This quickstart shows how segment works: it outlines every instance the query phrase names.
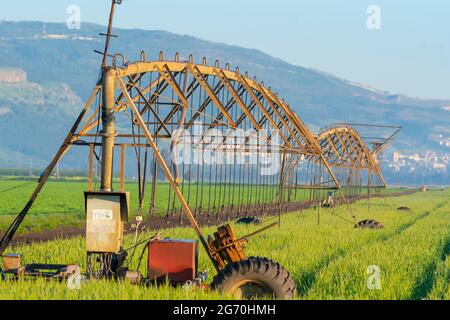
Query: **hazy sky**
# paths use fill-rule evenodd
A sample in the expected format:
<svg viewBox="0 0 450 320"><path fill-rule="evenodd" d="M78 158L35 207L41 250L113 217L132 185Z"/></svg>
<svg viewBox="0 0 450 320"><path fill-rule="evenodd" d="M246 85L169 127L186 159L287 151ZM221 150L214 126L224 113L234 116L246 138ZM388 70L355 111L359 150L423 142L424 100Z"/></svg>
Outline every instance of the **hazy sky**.
<svg viewBox="0 0 450 320"><path fill-rule="evenodd" d="M370 85L383 90L415 96L450 99L450 1L446 0L309 0L230 0L226 1L210 0L124 0L116 15L116 26L126 28L157 29L196 36L204 39L258 49L296 65L316 68L350 80ZM66 10L69 5L79 5L82 21L106 24L110 0L41 0L37 1L15 0L3 4L0 13L0 20L36 20L56 22L65 22L68 16ZM369 5L377 5L381 11L381 30L371 30L367 28L368 10Z"/></svg>

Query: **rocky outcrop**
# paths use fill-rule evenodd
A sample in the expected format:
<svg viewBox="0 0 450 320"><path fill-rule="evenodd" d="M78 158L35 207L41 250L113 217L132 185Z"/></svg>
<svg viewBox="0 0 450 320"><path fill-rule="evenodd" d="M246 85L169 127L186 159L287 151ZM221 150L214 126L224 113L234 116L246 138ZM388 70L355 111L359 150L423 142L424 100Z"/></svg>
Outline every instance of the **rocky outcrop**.
<svg viewBox="0 0 450 320"><path fill-rule="evenodd" d="M0 82L16 83L21 82L26 82L27 80L27 74L24 70L18 69L12 69L0 68Z"/></svg>
<svg viewBox="0 0 450 320"><path fill-rule="evenodd" d="M8 108L4 107L0 107L0 116L8 114L11 110Z"/></svg>

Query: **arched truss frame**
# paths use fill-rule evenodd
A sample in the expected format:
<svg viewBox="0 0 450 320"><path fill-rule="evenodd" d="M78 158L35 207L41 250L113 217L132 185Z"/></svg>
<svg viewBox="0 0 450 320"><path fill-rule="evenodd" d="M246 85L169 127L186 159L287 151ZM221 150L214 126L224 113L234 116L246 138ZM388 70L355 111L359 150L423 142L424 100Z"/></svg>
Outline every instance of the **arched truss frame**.
<svg viewBox="0 0 450 320"><path fill-rule="evenodd" d="M350 175L358 171L366 171L369 175L374 174L378 177L382 187L386 187L386 183L379 166L377 158L377 149L371 151L362 138L357 130L350 125L342 124L338 124L329 127L318 135L317 140L321 147L323 154L332 168L336 169L340 169L344 168L349 170Z"/></svg>
<svg viewBox="0 0 450 320"><path fill-rule="evenodd" d="M267 129L273 133L263 137L263 141L254 146L254 150L246 149L251 152L270 142L274 131L280 136L279 153L285 155L286 168L284 172L285 176L302 161L306 160L323 166L330 178L330 183L323 188L340 188L347 184L336 176L336 168L346 168L352 171L366 171L379 177L382 186L387 186L376 159L376 152L370 151L356 129L348 125L342 124L330 127L314 137L290 106L274 92L246 74L242 75L238 69L231 71L228 65L221 69L216 61L216 66L206 65L206 60L201 64L195 64L191 61L187 62L163 60L159 61L139 61L120 67L111 68L110 73L115 78L118 91L115 100L115 111L119 112L130 108L133 103L142 118L149 114L153 119L154 130L150 133L154 139L173 139L174 128L190 129L205 113L209 114L209 122L203 125L209 130L219 127L235 129L243 128L257 131ZM76 138L94 136L91 131L98 126L98 114L94 113L79 132L75 134ZM90 100L91 104L102 89L100 84L95 90ZM193 104L192 99L201 90L203 94L202 99L195 98L197 102ZM185 120L173 128L174 120L181 118ZM118 134L117 138L130 138L131 134ZM164 104L168 107L164 113L161 108L154 106ZM150 74L154 75L151 80L143 81ZM301 188L315 187L310 185L302 185ZM229 112L233 107L240 112ZM125 146L132 146L136 144L131 142Z"/></svg>
<svg viewBox="0 0 450 320"><path fill-rule="evenodd" d="M114 67L108 71L115 80L115 112L131 110L134 105L143 119L151 119L145 123L154 139L174 139L174 129L191 129L197 121L207 114L209 121L203 124L207 131L220 127L224 128L252 130L256 132L264 132L258 142L247 148L247 152L255 151L265 144L273 143L274 133L278 135L278 153L286 155L286 165L294 165L305 156L324 167L329 176L332 188L340 188L339 182L334 174L318 141L287 103L269 88L244 74L239 73L239 68L232 72L227 65L223 68L219 67L217 61L215 66L206 65L206 60L201 65L191 62L163 61L140 61L128 64L122 67ZM93 114L76 136L82 138L96 135L89 132L98 125L98 114ZM131 134L118 134L117 138L130 138ZM135 114L133 123L137 123Z"/></svg>
<svg viewBox="0 0 450 320"><path fill-rule="evenodd" d="M263 85L235 71L208 66L182 62L157 61L155 62L138 62L116 70L114 75L118 78L122 78L126 85L127 90L135 89L138 93L131 98L134 102L148 92L154 90L151 97L140 112L142 115L152 109L152 103L170 87L176 94L178 108L173 108L161 123L167 123L174 119L177 112L182 112L183 108L190 109L196 109L191 119L186 119L184 128L189 129L209 105L214 105L217 110L210 128L220 125L224 125L234 129L242 126L246 121L250 123L251 129L258 131L262 129L265 123L269 122L271 128L279 134L283 142L283 149L314 155L320 155L320 148L313 136L306 128L297 116L284 101L280 100L277 95ZM145 87L137 87L136 82L147 73L157 73L159 76L157 80ZM206 94L204 101L198 106L192 106L188 100L200 87ZM191 74L193 78L184 91L174 77L180 74ZM234 116L228 112L235 104L241 109L241 113ZM219 96L225 92L230 97L224 105ZM219 79L214 89L210 84L209 77L214 77ZM124 100L123 93L118 99L118 103L130 104ZM255 110L260 110L263 115L259 118L255 116ZM246 94L252 98L246 102L241 98Z"/></svg>
<svg viewBox="0 0 450 320"><path fill-rule="evenodd" d="M299 188L307 188L311 187L339 189L347 184L343 178L338 179L337 169L348 168L351 176L353 172L362 171L377 175L382 186L387 186L377 161L377 150L370 151L356 129L349 125L339 124L328 128L316 137L311 133L290 106L274 92L246 74L242 75L238 69L231 71L227 64L224 68L206 65L205 58L202 64L196 64L191 61L183 62L177 61L140 61L109 69L109 73L115 80L115 91L114 112L118 113L130 109L133 104L142 118L152 117L154 121L145 123L150 130L150 123L154 129L150 133L153 139L173 139L174 129L190 129L205 113L209 114L209 123L203 124L210 130L219 127L252 129L256 132L266 128L272 132L251 148L244 151L251 152L270 142L274 131L280 136L279 153L284 155L283 160L285 166L282 170L287 184L292 185L287 176L302 162L307 161L323 166L329 177L326 183L315 186L308 184L293 186ZM91 132L99 125L101 105L84 123L84 126L72 136L70 144L88 144L92 146L92 142L77 141L82 138L101 136L101 134ZM85 107L86 112L102 93L102 85L98 84ZM134 140L120 143L121 147L150 146L145 143L138 143ZM129 133L119 134L115 137L130 140L134 135ZM192 100L199 90L204 94L193 105ZM149 74L155 75L150 80L142 81ZM161 108L155 106L167 105L166 111L162 112ZM173 126L175 119L183 121ZM240 111L231 113L232 107ZM133 120L136 125L136 115Z"/></svg>

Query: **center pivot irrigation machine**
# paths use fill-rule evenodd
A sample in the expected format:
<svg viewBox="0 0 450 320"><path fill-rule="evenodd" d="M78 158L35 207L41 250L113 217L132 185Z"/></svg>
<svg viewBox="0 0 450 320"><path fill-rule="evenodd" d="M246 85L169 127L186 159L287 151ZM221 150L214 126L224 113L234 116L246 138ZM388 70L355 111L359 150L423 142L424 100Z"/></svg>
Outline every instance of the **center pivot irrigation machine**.
<svg viewBox="0 0 450 320"><path fill-rule="evenodd" d="M33 264L21 266L20 255L3 254L60 159L74 146L84 146L89 148L89 185L85 195L86 225L86 277L91 278L128 279L140 284L167 279L176 285L197 280L197 241L161 239L157 236L142 242L148 250L148 271L146 277L126 267L130 255L124 248L124 224L128 219L130 199L125 189L125 156L128 149L136 151L139 189L139 208L143 209L148 170L151 174L149 212L167 216L184 215L189 221L217 272L211 287L240 297L269 296L283 299L290 298L296 293L296 286L288 271L279 264L267 258L249 257L243 252L248 238L277 224L273 223L245 237L237 237L230 224L219 227L213 235L205 238L198 224L198 217L226 215L228 219L259 215L271 215L302 207L305 203L330 205L356 195L363 189L386 187L378 159L385 146L392 141L399 128L389 127L393 132L386 138L364 139L355 128L362 125L339 124L326 129L314 136L287 103L269 88L226 64L222 69L218 61L209 66L205 57L198 65L190 55L185 62L177 53L173 61L165 60L163 52L157 61L147 61L145 53L135 62L126 62L123 54L110 55L108 51L115 5L122 1L113 0L111 8L110 19L103 58L100 78L91 95L55 156L40 178L37 186L25 207L5 233L0 244L0 254L3 258L2 276L66 278L79 270L78 266ZM120 158L120 185L116 191L113 184L114 156L117 152ZM100 184L98 189L94 187L94 161L99 163ZM162 192L168 197L167 207L162 210L157 199Z"/></svg>

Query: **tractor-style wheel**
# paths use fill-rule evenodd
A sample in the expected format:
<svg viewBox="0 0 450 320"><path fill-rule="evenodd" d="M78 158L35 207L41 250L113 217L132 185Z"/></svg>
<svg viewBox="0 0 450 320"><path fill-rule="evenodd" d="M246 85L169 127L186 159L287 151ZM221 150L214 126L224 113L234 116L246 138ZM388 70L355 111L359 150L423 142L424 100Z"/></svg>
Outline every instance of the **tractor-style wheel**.
<svg viewBox="0 0 450 320"><path fill-rule="evenodd" d="M384 227L384 225L378 221L374 220L362 220L364 221L360 221L357 225L356 223L355 228L366 229L383 229Z"/></svg>
<svg viewBox="0 0 450 320"><path fill-rule="evenodd" d="M267 258L251 257L249 259L227 265L214 279L211 287L218 290L223 293L231 294L237 299L262 299L266 298L285 299L292 299L296 291L296 286L288 271L278 263Z"/></svg>

